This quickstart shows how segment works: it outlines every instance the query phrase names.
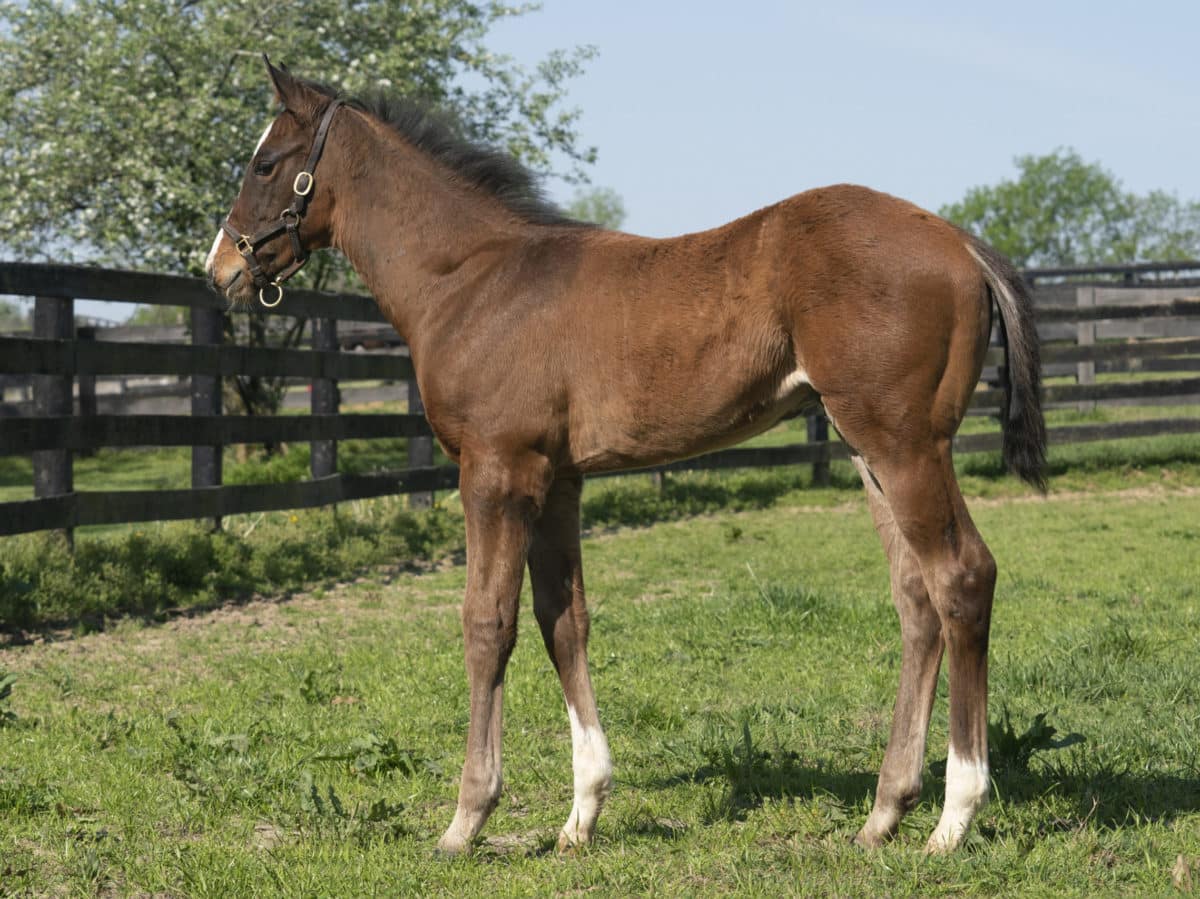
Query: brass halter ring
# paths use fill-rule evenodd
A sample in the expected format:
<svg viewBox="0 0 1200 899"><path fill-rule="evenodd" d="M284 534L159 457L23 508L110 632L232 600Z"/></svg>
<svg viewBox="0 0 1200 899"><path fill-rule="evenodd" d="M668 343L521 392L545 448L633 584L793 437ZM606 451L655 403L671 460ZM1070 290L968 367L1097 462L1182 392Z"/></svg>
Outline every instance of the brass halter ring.
<svg viewBox="0 0 1200 899"><path fill-rule="evenodd" d="M308 171L301 171L296 176L293 183L293 191L296 196L306 196L312 191L315 181L312 173ZM305 182L301 179L307 179Z"/></svg>
<svg viewBox="0 0 1200 899"><path fill-rule="evenodd" d="M260 304L266 308L274 308L281 302L284 292L282 285L277 281L272 281L268 287L273 288L277 291L277 295L272 301L268 302L265 297L265 290L268 288L260 288L258 294Z"/></svg>

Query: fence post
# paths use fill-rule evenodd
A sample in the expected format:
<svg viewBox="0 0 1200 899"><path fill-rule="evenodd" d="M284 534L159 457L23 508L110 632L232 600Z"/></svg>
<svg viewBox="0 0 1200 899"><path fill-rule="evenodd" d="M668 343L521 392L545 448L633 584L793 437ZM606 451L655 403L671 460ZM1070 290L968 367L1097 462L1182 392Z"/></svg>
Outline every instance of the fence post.
<svg viewBox="0 0 1200 899"><path fill-rule="evenodd" d="M829 440L829 434L828 421L820 412L807 415L807 439L809 443L823 443ZM813 462L812 473L812 487L824 487L830 485L830 456L829 449L826 445L822 450L819 458Z"/></svg>
<svg viewBox="0 0 1200 899"><path fill-rule="evenodd" d="M310 410L312 415L337 415L340 407L337 380L330 378L316 378L312 380ZM311 442L310 464L311 478L317 479L334 475L337 471L337 442L333 440L320 440ZM339 350L336 319L318 318L312 320L312 346L314 351L327 352Z"/></svg>
<svg viewBox="0 0 1200 899"><path fill-rule="evenodd" d="M94 374L77 374L78 414L80 418L94 417L97 413L98 409L96 389L96 378ZM76 341L94 341L96 337L96 328L92 326L80 326L75 329ZM78 451L79 456L84 458L94 456L97 451L93 448L86 448Z"/></svg>
<svg viewBox="0 0 1200 899"><path fill-rule="evenodd" d="M433 446L431 437L421 436L408 438L408 467L412 468L432 466L433 462ZM415 377L408 382L408 414L424 414L424 408ZM411 508L430 508L433 503L435 495L431 492L410 493L409 502Z"/></svg>
<svg viewBox="0 0 1200 899"><path fill-rule="evenodd" d="M73 458L71 449L53 449L32 452L35 497L40 498L73 493ZM74 299L38 296L35 300L33 324L34 338L54 340L71 340L74 335ZM73 411L72 385L73 373L32 376L34 415L41 417L71 416ZM73 543L73 531L69 529L62 532L69 543Z"/></svg>
<svg viewBox="0 0 1200 899"><path fill-rule="evenodd" d="M1096 321L1082 321L1077 323L1077 346L1091 346L1095 344L1096 334ZM1077 365L1077 384L1090 385L1095 383L1096 366L1094 361L1079 361ZM1093 308L1096 304L1096 289L1092 287L1081 287L1076 290L1076 308ZM1096 406L1096 400L1085 400L1078 403L1078 411L1087 412L1094 410Z"/></svg>
<svg viewBox="0 0 1200 899"><path fill-rule="evenodd" d="M220 376L192 374L191 379L191 414L195 416L222 416L222 388ZM222 446L192 446L192 488L199 488L220 486L222 482ZM224 337L224 314L220 309L192 307L190 311L192 339L193 346L220 345ZM214 530L221 528L221 518L217 517L211 521Z"/></svg>

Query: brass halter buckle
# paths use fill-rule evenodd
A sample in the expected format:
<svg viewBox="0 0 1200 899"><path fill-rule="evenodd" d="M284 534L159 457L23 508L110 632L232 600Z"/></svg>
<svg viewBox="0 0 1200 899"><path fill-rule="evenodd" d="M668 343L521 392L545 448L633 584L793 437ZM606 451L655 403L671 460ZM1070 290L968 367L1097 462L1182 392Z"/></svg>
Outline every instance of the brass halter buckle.
<svg viewBox="0 0 1200 899"><path fill-rule="evenodd" d="M314 177L312 173L308 171L301 171L296 175L293 185L293 191L296 196L306 196L312 191L314 184Z"/></svg>
<svg viewBox="0 0 1200 899"><path fill-rule="evenodd" d="M284 292L282 285L277 281L272 281L267 288L260 288L258 294L259 301L262 306L266 308L273 308L279 305L282 300ZM265 291L269 288L273 288L277 291L276 295L272 301L268 301L265 296Z"/></svg>

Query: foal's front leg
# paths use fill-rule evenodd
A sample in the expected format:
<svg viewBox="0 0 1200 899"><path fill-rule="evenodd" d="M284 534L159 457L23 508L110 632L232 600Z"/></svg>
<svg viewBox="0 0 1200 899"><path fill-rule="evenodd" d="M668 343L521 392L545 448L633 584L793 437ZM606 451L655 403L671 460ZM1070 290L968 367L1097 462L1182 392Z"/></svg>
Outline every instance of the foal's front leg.
<svg viewBox="0 0 1200 899"><path fill-rule="evenodd" d="M468 573L466 594L462 612L466 663L470 689L470 719L465 758L456 815L437 846L443 852L455 854L468 850L499 800L502 784L502 700L505 669L516 640L518 604L531 529L545 491L543 471L534 461L524 465L492 458L483 461L463 458L460 485L466 523Z"/></svg>

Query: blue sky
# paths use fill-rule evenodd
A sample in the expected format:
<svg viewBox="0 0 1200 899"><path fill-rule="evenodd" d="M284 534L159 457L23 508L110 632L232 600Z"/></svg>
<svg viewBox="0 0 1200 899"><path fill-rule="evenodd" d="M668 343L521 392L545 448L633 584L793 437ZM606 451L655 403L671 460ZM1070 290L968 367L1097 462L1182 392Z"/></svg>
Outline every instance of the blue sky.
<svg viewBox="0 0 1200 899"><path fill-rule="evenodd" d="M1200 199L1200 78L1196 42L1200 34L1200 2L954 2L692 2L544 0L542 10L502 24L490 45L530 66L552 49L592 43L600 53L571 88L571 102L582 109L582 136L600 151L592 182L618 190L627 208L626 230L660 237L710 227L810 187L849 180L887 191L932 209L961 198L967 188L1013 175L1013 156L1069 146L1112 171L1131 190L1165 189ZM568 200L573 187L550 183L554 197Z"/></svg>

